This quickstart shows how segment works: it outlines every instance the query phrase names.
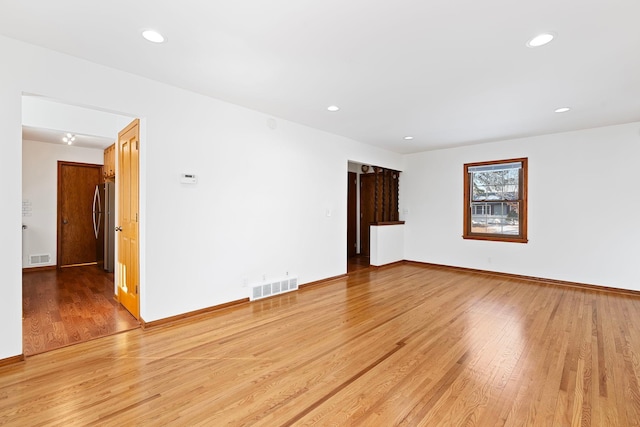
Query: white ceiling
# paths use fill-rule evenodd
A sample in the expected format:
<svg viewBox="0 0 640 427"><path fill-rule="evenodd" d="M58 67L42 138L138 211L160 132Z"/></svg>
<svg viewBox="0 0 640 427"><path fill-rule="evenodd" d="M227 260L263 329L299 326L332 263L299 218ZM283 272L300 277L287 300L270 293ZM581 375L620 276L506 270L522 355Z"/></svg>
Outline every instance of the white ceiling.
<svg viewBox="0 0 640 427"><path fill-rule="evenodd" d="M1 34L252 108L260 111L402 153L630 122L640 120L640 7L639 0L539 0L533 3L508 0L227 0L134 0L87 1L83 0L0 0L0 30ZM558 36L549 45L535 49L524 46L528 39L545 30ZM165 44L155 45L139 37L144 28L158 29L169 39ZM559 115L553 110L566 105L573 110ZM334 103L342 109L332 114L325 108ZM402 140L405 135L415 136L413 141Z"/></svg>

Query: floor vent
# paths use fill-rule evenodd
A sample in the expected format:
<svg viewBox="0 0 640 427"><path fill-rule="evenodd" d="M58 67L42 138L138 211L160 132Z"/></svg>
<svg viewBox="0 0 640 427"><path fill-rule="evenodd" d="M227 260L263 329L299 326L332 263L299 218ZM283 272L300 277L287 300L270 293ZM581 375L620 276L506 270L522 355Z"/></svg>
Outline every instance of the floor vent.
<svg viewBox="0 0 640 427"><path fill-rule="evenodd" d="M250 299L251 301L264 298L275 295L293 291L298 289L298 281L297 277L293 277L275 281L268 283L259 284L252 286L252 293Z"/></svg>
<svg viewBox="0 0 640 427"><path fill-rule="evenodd" d="M29 258L29 264L32 265L39 265L46 264L50 263L51 258L50 254L42 254L38 255L30 255Z"/></svg>

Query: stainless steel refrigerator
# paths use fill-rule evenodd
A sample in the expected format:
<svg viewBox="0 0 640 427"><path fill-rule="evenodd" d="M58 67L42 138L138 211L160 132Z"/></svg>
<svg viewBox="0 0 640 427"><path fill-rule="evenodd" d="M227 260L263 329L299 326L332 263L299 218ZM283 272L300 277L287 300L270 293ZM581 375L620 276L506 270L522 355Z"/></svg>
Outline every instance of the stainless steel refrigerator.
<svg viewBox="0 0 640 427"><path fill-rule="evenodd" d="M94 193L93 208L93 223L96 240L96 245L97 261L98 267L102 268L108 272L114 272L115 242L115 187L113 182L107 182L102 184L97 185Z"/></svg>

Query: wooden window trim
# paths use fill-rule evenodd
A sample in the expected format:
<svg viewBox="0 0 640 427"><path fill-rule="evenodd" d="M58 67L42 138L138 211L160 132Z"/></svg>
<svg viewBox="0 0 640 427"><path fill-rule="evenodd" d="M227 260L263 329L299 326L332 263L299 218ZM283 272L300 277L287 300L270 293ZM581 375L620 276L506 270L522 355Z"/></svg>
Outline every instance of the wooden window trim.
<svg viewBox="0 0 640 427"><path fill-rule="evenodd" d="M528 158L516 158L510 159L471 163L464 164L463 174L464 172L464 197L463 206L464 210L463 217L464 222L463 229L463 239L523 243L528 243L527 230L528 206ZM475 166L482 166L509 163L515 163L519 161L522 165L522 175L520 185L521 197L519 200L521 204L519 221L520 227L520 235L515 236L486 233L473 233L471 230L471 188L468 169Z"/></svg>

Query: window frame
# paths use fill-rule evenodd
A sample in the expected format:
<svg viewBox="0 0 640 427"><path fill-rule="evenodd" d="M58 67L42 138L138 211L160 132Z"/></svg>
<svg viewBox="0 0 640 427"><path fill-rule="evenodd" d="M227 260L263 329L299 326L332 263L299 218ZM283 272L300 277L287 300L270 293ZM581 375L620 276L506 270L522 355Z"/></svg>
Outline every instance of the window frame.
<svg viewBox="0 0 640 427"><path fill-rule="evenodd" d="M527 231L528 199L528 158L519 158L469 163L464 164L463 172L464 174L464 190L463 237L465 239L522 243L528 243ZM520 233L517 235L511 235L491 233L484 233L472 232L472 205L471 201L472 193L469 168L473 167L504 164L510 163L521 163L521 173L519 185L519 197L517 200L520 206L519 213L519 229Z"/></svg>

